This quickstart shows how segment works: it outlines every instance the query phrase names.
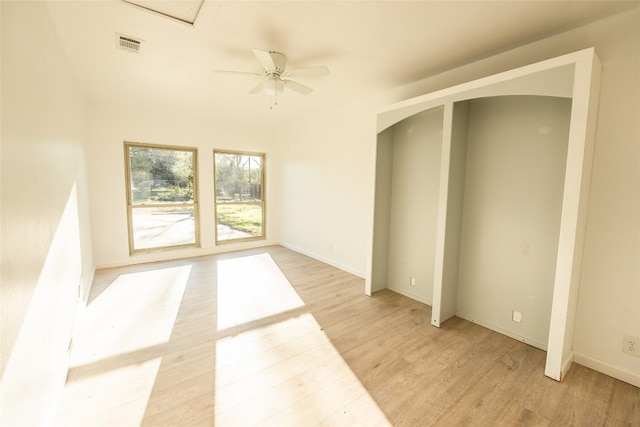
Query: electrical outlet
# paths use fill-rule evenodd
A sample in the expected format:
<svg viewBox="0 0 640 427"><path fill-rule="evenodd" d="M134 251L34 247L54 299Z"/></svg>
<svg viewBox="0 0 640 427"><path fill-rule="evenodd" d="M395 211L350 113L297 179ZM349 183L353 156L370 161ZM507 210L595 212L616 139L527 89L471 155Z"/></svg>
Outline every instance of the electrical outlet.
<svg viewBox="0 0 640 427"><path fill-rule="evenodd" d="M640 357L640 338L627 335L624 335L623 339L622 352L636 357Z"/></svg>
<svg viewBox="0 0 640 427"><path fill-rule="evenodd" d="M411 286L415 286L416 284L415 277L410 277L410 284Z"/></svg>
<svg viewBox="0 0 640 427"><path fill-rule="evenodd" d="M512 313L512 321L519 323L522 322L522 313L515 310L513 310Z"/></svg>

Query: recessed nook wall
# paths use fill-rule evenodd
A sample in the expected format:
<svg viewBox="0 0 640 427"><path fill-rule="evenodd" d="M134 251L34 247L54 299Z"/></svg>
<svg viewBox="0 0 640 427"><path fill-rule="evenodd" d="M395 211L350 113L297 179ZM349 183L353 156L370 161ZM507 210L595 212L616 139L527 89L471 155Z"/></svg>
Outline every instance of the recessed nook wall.
<svg viewBox="0 0 640 427"><path fill-rule="evenodd" d="M378 134L376 145L376 168L374 214L374 226L371 281L365 294L370 295L387 287L390 227L391 189L391 177L393 165L393 126Z"/></svg>
<svg viewBox="0 0 640 427"><path fill-rule="evenodd" d="M389 231L389 243L387 288L428 304L432 303L434 265L435 235L437 227L437 216L443 112L441 107L417 114L394 125L392 147L392 156Z"/></svg>
<svg viewBox="0 0 640 427"><path fill-rule="evenodd" d="M592 48L505 72L395 104L378 114L378 152L371 277L367 278L365 293L369 294L384 287L394 289L396 277L409 283L413 266L405 254L433 265L432 324L437 326L457 313L506 334L547 349L546 375L560 381L572 361L572 340L582 249L597 106L600 64ZM431 153L416 151L408 156L399 145L416 145L407 129L426 111L443 111L439 163L431 163L437 152L437 141ZM436 195L420 206L415 217L406 214L408 195L425 189ZM413 231L420 237L411 238L397 218L408 218L415 225L420 217L426 222ZM439 170L439 177L408 172L421 162L432 171ZM523 316L514 328L512 320L513 309ZM433 212L437 222L430 233L423 232L433 221ZM397 290L422 301L403 288Z"/></svg>
<svg viewBox="0 0 640 427"><path fill-rule="evenodd" d="M457 315L546 350L547 346L557 253L571 106L571 100L566 98L530 96L500 96L469 101L467 150L457 292ZM513 319L513 311L520 314L520 318Z"/></svg>

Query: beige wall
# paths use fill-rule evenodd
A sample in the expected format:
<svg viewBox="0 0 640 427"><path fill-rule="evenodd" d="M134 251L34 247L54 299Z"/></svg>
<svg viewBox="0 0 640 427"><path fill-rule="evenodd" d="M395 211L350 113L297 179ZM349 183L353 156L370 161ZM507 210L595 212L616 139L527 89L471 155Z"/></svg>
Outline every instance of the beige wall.
<svg viewBox="0 0 640 427"><path fill-rule="evenodd" d="M593 46L603 65L599 112L582 277L574 344L575 360L630 382L640 383L640 359L621 353L622 335L640 336L640 193L640 108L639 104L640 60L640 12L636 9L535 43L467 65L337 110L286 126L278 130L278 144L282 151L283 179L281 183L283 228L281 239L284 244L363 276L368 275L372 242L375 169L375 113L386 105L443 88Z"/></svg>
<svg viewBox="0 0 640 427"><path fill-rule="evenodd" d="M1 348L0 425L50 425L67 372L67 350L71 336L79 290L86 294L93 272L89 224L84 136L84 107L82 99L63 54L46 7L43 2L1 2L2 57L1 208L1 238L2 260L0 297L1 301Z"/></svg>

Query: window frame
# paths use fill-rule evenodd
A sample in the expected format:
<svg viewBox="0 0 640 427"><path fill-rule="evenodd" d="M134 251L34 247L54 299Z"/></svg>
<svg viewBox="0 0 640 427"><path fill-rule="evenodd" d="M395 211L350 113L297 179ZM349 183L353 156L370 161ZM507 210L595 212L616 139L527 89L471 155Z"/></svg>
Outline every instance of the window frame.
<svg viewBox="0 0 640 427"><path fill-rule="evenodd" d="M200 237L198 179L198 148L192 147L151 143L144 143L128 141L124 141L125 183L129 253L132 255L167 251L171 250L189 248L201 248ZM132 198L131 164L130 149L131 147L188 152L192 152L193 193L192 202L186 203L172 203L134 204ZM137 208L149 208L151 207L163 208L170 207L186 207L193 208L194 222L194 242L190 243L137 249L135 248L133 220L133 210Z"/></svg>
<svg viewBox="0 0 640 427"><path fill-rule="evenodd" d="M266 240L267 231L266 230L266 183L265 179L266 175L266 153L260 152L255 152L236 150L218 149L214 149L212 158L213 160L213 175L214 193L213 197L214 209L214 225L215 245L222 245L241 242L246 242L262 240ZM260 173L261 187L260 201L234 202L218 202L217 187L216 154L222 154L261 157ZM223 205L250 205L261 204L261 226L262 232L260 236L254 236L220 240L218 234L218 204Z"/></svg>

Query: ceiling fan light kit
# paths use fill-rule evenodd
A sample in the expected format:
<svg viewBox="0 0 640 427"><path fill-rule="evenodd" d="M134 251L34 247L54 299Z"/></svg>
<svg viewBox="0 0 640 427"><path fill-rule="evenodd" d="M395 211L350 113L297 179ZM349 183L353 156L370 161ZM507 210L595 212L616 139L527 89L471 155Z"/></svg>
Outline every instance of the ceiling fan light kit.
<svg viewBox="0 0 640 427"><path fill-rule="evenodd" d="M292 71L286 71L287 59L285 55L279 52L253 49L254 55L263 69L263 73L223 70L213 70L214 72L223 73L239 74L260 76L265 79L249 90L248 94L255 94L263 92L269 97L269 108L271 109L278 104L278 96L282 94L286 88L303 95L307 95L313 92L312 88L291 79L295 77L320 77L328 75L329 71L328 67L324 66L307 67Z"/></svg>
<svg viewBox="0 0 640 427"><path fill-rule="evenodd" d="M285 84L282 80L279 79L274 76L270 76L268 79L261 83L264 90L267 95L272 96L283 93Z"/></svg>

